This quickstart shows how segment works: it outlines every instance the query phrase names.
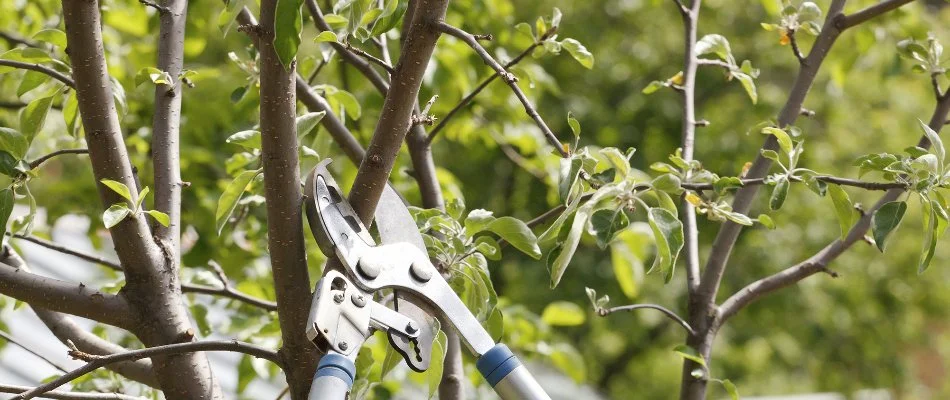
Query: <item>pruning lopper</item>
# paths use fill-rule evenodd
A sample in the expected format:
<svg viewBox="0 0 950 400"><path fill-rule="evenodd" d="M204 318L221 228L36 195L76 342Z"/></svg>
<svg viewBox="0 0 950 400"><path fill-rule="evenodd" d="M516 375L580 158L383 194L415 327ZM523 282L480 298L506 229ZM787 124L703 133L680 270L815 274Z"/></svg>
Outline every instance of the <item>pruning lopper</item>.
<svg viewBox="0 0 950 400"><path fill-rule="evenodd" d="M477 358L477 369L503 400L551 400L547 394L506 345L495 342L430 261L421 235L405 204L395 191L387 185L381 197L375 216L381 244L377 244L343 196L337 184L326 168L330 161L325 160L316 166L306 179L306 209L310 228L323 253L330 259L336 257L343 266L343 271L331 270L319 281L312 301L306 332L308 338L327 354L321 358L309 396L311 400L345 399L355 380L355 360L362 345L375 330L385 331L391 344L413 370L421 372L428 368L433 341L441 320L457 331L462 341ZM381 291L392 289L392 309L386 306Z"/></svg>

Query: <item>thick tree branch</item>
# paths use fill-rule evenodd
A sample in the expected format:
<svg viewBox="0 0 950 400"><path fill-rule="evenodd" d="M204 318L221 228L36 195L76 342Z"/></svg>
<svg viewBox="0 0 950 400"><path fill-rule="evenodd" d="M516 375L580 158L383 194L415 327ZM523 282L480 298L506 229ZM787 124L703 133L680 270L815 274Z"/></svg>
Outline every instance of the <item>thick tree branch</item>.
<svg viewBox="0 0 950 400"><path fill-rule="evenodd" d="M85 365L70 372L48 383L13 397L11 400L24 400L36 397L55 389L95 370L117 362L132 361L150 357L162 356L164 357L186 353L218 351L241 353L268 360L282 367L281 359L276 352L252 344L240 342L233 340L218 340L216 341L203 341L173 344L153 347L104 356L93 355L74 350L68 352L72 357L88 361Z"/></svg>
<svg viewBox="0 0 950 400"><path fill-rule="evenodd" d="M913 1L914 0L886 0L879 3L843 17L835 20L836 26L842 31L865 22L878 16L898 8Z"/></svg>
<svg viewBox="0 0 950 400"><path fill-rule="evenodd" d="M129 328L133 326L134 320L133 313L125 299L117 295L104 293L80 283L72 283L37 275L4 263L0 263L0 293L18 299L31 305L95 320L111 325L123 328Z"/></svg>
<svg viewBox="0 0 950 400"><path fill-rule="evenodd" d="M828 264L853 245L862 239L869 228L874 214L880 207L889 202L896 200L907 188L895 188L890 190L869 210L854 224L844 240L836 240L826 246L820 251L806 260L770 276L758 280L748 285L731 296L719 307L720 311L717 323L721 324L749 304L769 293L794 284L816 273L825 271ZM950 96L946 96L939 101L929 124L934 131L939 132L950 113ZM932 144L923 136L917 145L927 149Z"/></svg>
<svg viewBox="0 0 950 400"><path fill-rule="evenodd" d="M554 133L547 125L527 98L527 97L517 84L517 78L512 74L506 71L504 67L490 55L473 35L460 29L447 24L441 21L438 25L439 30L451 36L455 37L469 45L483 60L487 64L495 70L509 86L522 104L526 112L536 123L550 144L555 147L562 157L567 157L568 153L563 146Z"/></svg>
<svg viewBox="0 0 950 400"><path fill-rule="evenodd" d="M486 78L470 93L461 99L458 104L450 110L430 132L427 138L427 142L431 143L437 134L447 125L448 121L469 104L473 101L476 96L480 93L491 83L501 75L496 70L493 74ZM505 70L517 64L528 55L548 37L556 31L554 27L542 34L538 41L529 46L513 59L504 65Z"/></svg>
<svg viewBox="0 0 950 400"><path fill-rule="evenodd" d="M40 64L23 62L11 60L0 59L0 66L7 66L22 69L31 70L43 73L61 82L70 87L75 87L75 83L72 79L60 72Z"/></svg>
<svg viewBox="0 0 950 400"><path fill-rule="evenodd" d="M7 342L18 347L45 362L49 365L62 372L67 372L65 368L48 358L44 356L38 352L25 345L21 343L11 335L4 331L0 330L0 337Z"/></svg>
<svg viewBox="0 0 950 400"><path fill-rule="evenodd" d="M296 60L282 66L274 46L275 18L277 0L264 0L261 4L261 22L258 26L260 58L259 65L261 73L260 116L263 168L268 227L268 243L283 344L280 353L286 367L287 380L294 399L306 397L318 357L316 347L306 338L305 331L311 296L302 218L302 194L300 184L297 135L295 123L296 111L295 81L296 77Z"/></svg>
<svg viewBox="0 0 950 400"><path fill-rule="evenodd" d="M86 393L74 392L50 391L43 394L43 398L70 400L147 400L146 398L126 395L117 393ZM35 388L15 385L0 384L0 393L24 393Z"/></svg>
<svg viewBox="0 0 950 400"><path fill-rule="evenodd" d="M60 155L69 154L87 154L89 153L88 149L60 149L40 157L30 162L29 163L29 168L34 169L38 168L41 164L51 159Z"/></svg>
<svg viewBox="0 0 950 400"><path fill-rule="evenodd" d="M606 308L602 308L597 310L598 315L605 317L612 313L624 311L633 311L641 309L653 309L659 311L672 320L680 325L691 335L695 334L695 332L688 322L674 312L664 307L654 304L632 304L634 305L629 305Z"/></svg>
<svg viewBox="0 0 950 400"><path fill-rule="evenodd" d="M400 147L409 130L411 114L418 106L418 94L424 72L440 34L437 27L444 17L448 0L418 0L410 19L407 11L408 30L405 35L405 41L398 64L394 68L392 79L393 84L386 96L380 117L363 163L361 164L350 194L350 201L361 220L368 225L371 221L380 195L387 182Z"/></svg>
<svg viewBox="0 0 950 400"><path fill-rule="evenodd" d="M184 46L188 0L163 0L164 6L154 5L159 11L159 32L157 44L157 68L168 73L174 80L173 85L163 84L155 86L154 101L154 113L152 125L152 159L154 166L155 197L154 208L170 216L168 227L158 224L154 224L155 238L164 247L170 247L173 251L171 258L173 272L178 270L180 263L181 198L182 186L180 160L180 129L183 86L178 80L183 68ZM139 1L148 4L145 0Z"/></svg>

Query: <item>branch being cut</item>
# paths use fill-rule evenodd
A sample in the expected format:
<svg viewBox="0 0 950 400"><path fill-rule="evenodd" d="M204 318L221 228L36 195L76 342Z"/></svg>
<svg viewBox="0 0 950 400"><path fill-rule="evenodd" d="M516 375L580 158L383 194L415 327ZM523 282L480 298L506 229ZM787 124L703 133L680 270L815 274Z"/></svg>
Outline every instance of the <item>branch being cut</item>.
<svg viewBox="0 0 950 400"><path fill-rule="evenodd" d="M541 130L548 142L565 158L569 155L555 135L540 116L537 111L517 84L517 78L512 74L506 71L504 67L490 55L473 35L460 29L442 22L437 25L442 32L461 40L470 46L483 60L487 64L493 68L503 79L509 86L522 104L526 112L536 123Z"/></svg>
<svg viewBox="0 0 950 400"><path fill-rule="evenodd" d="M104 356L94 355L75 350L70 350L69 355L77 359L86 360L87 364L43 385L15 396L10 400L24 400L36 397L55 389L95 370L117 362L132 361L150 357L165 356L188 353L214 351L233 352L246 354L273 362L278 366L282 366L280 358L274 351L251 344L230 340L215 340L173 344L153 347Z"/></svg>
<svg viewBox="0 0 950 400"><path fill-rule="evenodd" d="M826 246L817 253L804 261L770 276L758 280L748 285L731 296L719 307L720 311L718 319L720 324L749 304L769 293L794 284L812 275L826 270L827 265L855 243L861 240L869 228L874 214L881 206L896 199L905 192L906 188L896 188L890 190L869 210L854 224L844 240L836 240ZM936 132L940 131L950 112L950 96L943 96L937 104L935 111L928 125ZM931 143L923 136L917 145L923 148L929 148Z"/></svg>
<svg viewBox="0 0 950 400"><path fill-rule="evenodd" d="M74 392L50 391L43 394L43 398L69 400L147 400L146 398L126 395L117 393L88 393ZM27 392L33 389L32 387L4 384L0 384L0 393L14 393L12 394Z"/></svg>
<svg viewBox="0 0 950 400"><path fill-rule="evenodd" d="M0 59L0 66L7 66L22 69L31 70L43 73L53 78L58 80L71 88L75 88L75 83L72 79L60 72L40 64L23 62L11 60Z"/></svg>

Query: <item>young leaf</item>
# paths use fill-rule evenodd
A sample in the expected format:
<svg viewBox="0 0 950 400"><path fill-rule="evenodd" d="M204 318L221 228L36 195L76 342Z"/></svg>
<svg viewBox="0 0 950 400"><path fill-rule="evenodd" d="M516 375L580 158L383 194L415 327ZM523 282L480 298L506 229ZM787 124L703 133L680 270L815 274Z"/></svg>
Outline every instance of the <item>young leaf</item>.
<svg viewBox="0 0 950 400"><path fill-rule="evenodd" d="M770 209L774 211L780 209L784 203L786 199L788 193L789 187L789 183L788 179L784 178L777 182L772 192L769 203Z"/></svg>
<svg viewBox="0 0 950 400"><path fill-rule="evenodd" d="M664 279L667 283L672 279L675 268L675 264L679 253L684 244L684 237L682 224L672 212L661 208L651 208L648 212L648 221L654 233L657 249L657 254L650 272L657 268L664 273Z"/></svg>
<svg viewBox="0 0 950 400"><path fill-rule="evenodd" d="M754 78L750 75L745 73L737 72L733 72L732 75L740 82L750 98L753 104L757 104L758 95L756 86L754 82Z"/></svg>
<svg viewBox="0 0 950 400"><path fill-rule="evenodd" d="M765 214L761 214L757 217L757 221L762 225L768 229L775 229L775 225L772 219L769 215Z"/></svg>
<svg viewBox="0 0 950 400"><path fill-rule="evenodd" d="M334 32L330 31L323 31L315 37L314 41L319 43L320 42L338 42L338 37Z"/></svg>
<svg viewBox="0 0 950 400"><path fill-rule="evenodd" d="M428 398L432 399L434 395L438 392L438 388L442 378L443 373L447 339L446 334L440 329L434 341L433 339L430 360L430 366L427 371L428 393Z"/></svg>
<svg viewBox="0 0 950 400"><path fill-rule="evenodd" d="M645 223L639 222L629 229L625 229L618 234L617 239L610 243L610 256L614 274L618 284L625 295L630 299L636 299L638 292L638 281L642 279L644 272L644 262L653 243L649 228Z"/></svg>
<svg viewBox="0 0 950 400"><path fill-rule="evenodd" d="M484 230L490 222L494 221L495 219L493 212L482 209L477 209L470 211L463 223L465 230L465 234L470 237Z"/></svg>
<svg viewBox="0 0 950 400"><path fill-rule="evenodd" d="M643 94L651 94L664 87L666 87L665 83L661 81L652 81L640 92Z"/></svg>
<svg viewBox="0 0 950 400"><path fill-rule="evenodd" d="M0 151L4 151L9 153L18 160L22 160L27 151L29 144L25 136L16 130L9 128L0 127Z"/></svg>
<svg viewBox="0 0 950 400"><path fill-rule="evenodd" d="M27 70L16 91L18 97L22 96L26 93L38 87L52 78L47 74L31 70Z"/></svg>
<svg viewBox="0 0 950 400"><path fill-rule="evenodd" d="M784 130L779 128L773 127L766 127L762 129L762 134L768 134L773 135L776 139L780 147L785 154L790 154L793 149L793 143L788 133Z"/></svg>
<svg viewBox="0 0 950 400"><path fill-rule="evenodd" d="M127 200L131 202L132 198L130 189L123 183L112 180L106 179L102 179L101 182L109 188Z"/></svg>
<svg viewBox="0 0 950 400"><path fill-rule="evenodd" d="M149 187L147 186L146 186L139 192L137 201L135 205L135 209L138 210L140 209L141 205L144 201L145 198L150 191Z"/></svg>
<svg viewBox="0 0 950 400"><path fill-rule="evenodd" d="M614 238L617 233L625 228L629 225L629 219L625 213L620 209L613 210L609 209L603 209L597 211L591 216L590 225L591 234L597 238L597 244L601 249L605 249Z"/></svg>
<svg viewBox="0 0 950 400"><path fill-rule="evenodd" d="M587 69L592 69L594 62L594 57L583 44L576 40L571 38L567 38L560 42L563 48L567 50L574 59Z"/></svg>
<svg viewBox="0 0 950 400"><path fill-rule="evenodd" d="M540 259L541 255L541 251L538 245L538 239L527 225L523 221L510 217L504 217L498 218L486 225L486 230L493 232L511 244L512 246L535 259Z"/></svg>
<svg viewBox="0 0 950 400"><path fill-rule="evenodd" d="M14 207L15 198L13 190L9 188L0 190L0 241L2 241L5 236L7 224Z"/></svg>
<svg viewBox="0 0 950 400"><path fill-rule="evenodd" d="M250 183L262 170L248 170L241 173L230 183L219 198L215 216L216 222L216 228L219 236L245 190Z"/></svg>
<svg viewBox="0 0 950 400"><path fill-rule="evenodd" d="M226 143L230 143L239 145L249 150L260 149L261 147L261 135L260 131L254 130L245 130L233 134L226 139Z"/></svg>
<svg viewBox="0 0 950 400"><path fill-rule="evenodd" d="M876 211L872 219L872 224L873 236L875 243L879 250L883 253L885 250L886 241L890 233L898 227L907 208L906 202L900 201L895 201L884 204Z"/></svg>
<svg viewBox="0 0 950 400"><path fill-rule="evenodd" d="M35 136L44 126L46 117L51 107L54 96L48 96L33 100L21 111L19 116L20 128L20 132L26 137L28 142L32 142L32 140Z"/></svg>
<svg viewBox="0 0 950 400"><path fill-rule="evenodd" d="M131 211L125 204L117 203L111 206L104 212L102 217L104 224L107 229L110 229L119 223L128 216L130 215Z"/></svg>
<svg viewBox="0 0 950 400"><path fill-rule="evenodd" d="M296 128L298 137L302 137L307 135L313 130L326 114L325 110L318 112L310 112L296 118Z"/></svg>
<svg viewBox="0 0 950 400"><path fill-rule="evenodd" d="M578 121L573 117L572 113L569 112L568 115L567 120L573 134L575 138L575 144L579 138L581 132L581 127Z"/></svg>
<svg viewBox="0 0 950 400"><path fill-rule="evenodd" d="M300 42L300 34L302 27L302 19L301 10L302 0L277 0L274 25L274 35L273 44L279 59L286 70L290 65L297 53Z"/></svg>
<svg viewBox="0 0 950 400"><path fill-rule="evenodd" d="M919 123L925 134L925 135L932 145L933 152L937 157L939 161L939 165L942 167L945 163L946 150L939 135L925 123L919 119L918 121Z"/></svg>
<svg viewBox="0 0 950 400"><path fill-rule="evenodd" d="M919 259L918 268L918 274L922 274L929 266L935 253L938 221L937 223L937 212L929 200L924 198L922 202L923 206L924 228L924 237L922 251Z"/></svg>
<svg viewBox="0 0 950 400"><path fill-rule="evenodd" d="M724 36L717 34L709 34L704 36L696 43L695 52L697 56L714 53L724 61L730 61L732 57L730 45L728 41Z"/></svg>
<svg viewBox="0 0 950 400"><path fill-rule="evenodd" d="M558 238L558 242L562 241L560 237L561 232L567 232L559 248L555 248L547 257L547 262L551 277L551 282L550 287L553 288L557 286L572 258L578 246L585 227L589 218L589 212L585 206L572 215L573 219L561 220L561 224L571 220L570 227L565 231L560 225L558 230L555 234Z"/></svg>
<svg viewBox="0 0 950 400"><path fill-rule="evenodd" d="M855 211L848 195L839 185L828 185L827 191L833 202L841 233L841 238L844 239L848 234L854 222Z"/></svg>
<svg viewBox="0 0 950 400"><path fill-rule="evenodd" d="M600 154L603 155L617 172L621 178L625 178L629 175L631 170L630 161L619 149L612 147L608 147L600 150Z"/></svg>
<svg viewBox="0 0 950 400"><path fill-rule="evenodd" d="M168 227L170 223L170 217L166 214L157 210L149 210L145 212L152 217L164 227Z"/></svg>
<svg viewBox="0 0 950 400"><path fill-rule="evenodd" d="M60 48L65 49L67 45L67 40L66 35L63 31L56 29L45 29L38 32L32 36L33 39L42 41L51 44Z"/></svg>
<svg viewBox="0 0 950 400"><path fill-rule="evenodd" d="M573 187L578 178L583 165L583 159L573 155L571 158L561 159L560 164L558 187L559 198L563 201L567 201L571 193Z"/></svg>
<svg viewBox="0 0 950 400"><path fill-rule="evenodd" d="M730 396L731 400L739 400L740 396L738 391L736 385L728 379L720 381L724 388Z"/></svg>
<svg viewBox="0 0 950 400"><path fill-rule="evenodd" d="M697 353L692 347L685 345L678 345L672 350L677 354L686 359L688 359L704 367L706 366L706 363L702 356Z"/></svg>
<svg viewBox="0 0 950 400"><path fill-rule="evenodd" d="M542 321L553 326L575 326L583 324L586 316L582 308L571 302L563 301L556 301L546 306L543 311L541 317Z"/></svg>

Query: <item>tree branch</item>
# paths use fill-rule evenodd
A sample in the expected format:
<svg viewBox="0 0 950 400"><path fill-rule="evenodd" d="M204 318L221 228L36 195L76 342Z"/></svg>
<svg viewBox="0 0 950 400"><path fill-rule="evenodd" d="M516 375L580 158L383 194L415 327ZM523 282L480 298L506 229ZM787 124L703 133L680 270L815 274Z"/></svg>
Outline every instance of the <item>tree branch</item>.
<svg viewBox="0 0 950 400"><path fill-rule="evenodd" d="M681 146L683 159L689 161L693 159L694 155L696 123L695 98L696 76L697 67L701 61L697 59L695 50L697 37L699 13L701 6L701 0L692 0L688 9L684 4L680 4L684 30L683 79L682 87L683 101L683 112L681 122ZM684 244L688 292L693 293L699 287L699 265L698 230L695 211L693 205L684 199L680 200L682 205L681 218L683 222L685 240Z"/></svg>
<svg viewBox="0 0 950 400"><path fill-rule="evenodd" d="M4 339L9 343L18 346L18 347L45 362L56 369L62 372L67 372L65 368L61 366L56 362L53 361L23 344L18 341L14 338L8 333L4 331L0 330L0 338Z"/></svg>
<svg viewBox="0 0 950 400"><path fill-rule="evenodd" d="M35 236L20 234L7 234L15 238L25 240L30 242L59 252L64 254L71 255L86 261L102 265L117 271L121 271L122 269L121 265L113 261L97 256L77 251L62 245Z"/></svg>
<svg viewBox="0 0 950 400"><path fill-rule="evenodd" d="M111 325L123 328L132 327L135 319L133 313L125 299L117 295L109 294L88 287L84 284L67 282L30 273L21 268L17 268L5 263L9 257L9 248L5 247L3 260L0 264L0 293L18 299L31 305L95 320Z"/></svg>
<svg viewBox="0 0 950 400"><path fill-rule="evenodd" d="M343 60L352 65L364 75L370 82L379 91L385 96L389 89L389 83L373 69L369 62L353 52L342 44L335 42L331 42L330 44ZM314 23L318 31L334 31L325 20L323 14L315 0L305 0L305 4L314 20ZM391 66L386 70L392 75L393 71ZM388 65L385 61L383 64Z"/></svg>
<svg viewBox="0 0 950 400"><path fill-rule="evenodd" d="M800 65L804 65L806 62L806 58L801 51L798 44L796 36L796 30L790 29L787 33L793 54L799 62Z"/></svg>
<svg viewBox="0 0 950 400"><path fill-rule="evenodd" d="M22 69L31 70L43 73L53 78L58 80L71 88L75 88L75 83L72 79L60 72L40 64L23 62L11 60L0 59L0 66L7 66Z"/></svg>
<svg viewBox="0 0 950 400"><path fill-rule="evenodd" d="M568 155L563 146L538 113L537 111L517 84L517 78L512 74L506 71L504 66L499 63L490 55L473 35L460 29L447 24L441 21L438 25L439 30L451 36L455 37L469 45L483 60L487 64L493 68L503 79L509 86L521 102L526 112L536 123L550 144L555 147L562 157L567 157Z"/></svg>
<svg viewBox="0 0 950 400"><path fill-rule="evenodd" d="M169 215L169 223L167 227L160 224L154 224L155 238L163 248L172 248L171 267L174 274L180 266L181 196L183 184L181 179L180 156L180 131L183 85L178 81L183 68L185 32L188 0L164 0L163 6L144 0L138 0L143 4L154 7L159 10L159 32L157 44L157 69L166 72L175 80L173 84L155 85L154 100L154 114L152 124L152 159L154 166L154 209Z"/></svg>
<svg viewBox="0 0 950 400"><path fill-rule="evenodd" d="M89 153L88 149L61 149L45 155L38 158L33 161L29 162L29 169L36 169L43 163L54 157L65 154L87 154Z"/></svg>
<svg viewBox="0 0 950 400"><path fill-rule="evenodd" d="M914 0L886 0L879 3L838 19L834 21L836 25L842 31L865 22L878 16L898 8L913 1Z"/></svg>
<svg viewBox="0 0 950 400"><path fill-rule="evenodd" d="M816 180L828 183L859 188L867 190L878 191L885 191L893 189L906 189L908 184L899 182L871 182L839 177L823 175L815 176ZM688 190L699 191L710 190L714 190L714 185L710 183L683 183L681 187ZM739 179L743 186L753 186L765 184L765 178L751 178L747 179ZM797 182L801 182L801 178L793 177L789 181Z"/></svg>
<svg viewBox="0 0 950 400"><path fill-rule="evenodd" d="M286 366L287 381L291 388L292 398L305 398L319 356L316 347L306 338L305 331L311 297L310 284L304 236L302 214L303 197L300 184L297 135L295 122L296 112L295 80L297 76L295 59L284 66L279 59L273 43L277 0L264 0L261 4L261 22L258 26L260 58L260 121L262 140L262 155L268 231L267 235L283 345L280 352Z"/></svg>
<svg viewBox="0 0 950 400"><path fill-rule="evenodd" d="M816 273L825 271L828 264L858 241L862 239L869 228L874 214L880 207L889 202L896 200L907 188L895 188L890 190L869 210L854 224L844 240L836 240L826 246L814 255L804 261L770 276L758 280L741 289L730 297L719 307L720 311L717 324L721 324L749 304L769 293L796 283ZM938 102L929 124L934 131L939 132L950 113L950 96L946 96ZM922 137L917 145L924 148L929 148L931 144L925 137Z"/></svg>
<svg viewBox="0 0 950 400"><path fill-rule="evenodd" d="M598 315L605 317L613 313L623 311L633 311L641 309L652 309L657 310L684 328L690 335L694 335L695 332L688 322L679 316L674 312L662 306L654 304L632 304L634 305L629 305L606 308L601 308L597 310Z"/></svg>
<svg viewBox="0 0 950 400"><path fill-rule="evenodd" d="M32 41L15 35L7 32L0 31L0 39L7 41L11 48L21 44L27 47L31 47L35 48L40 46Z"/></svg>
<svg viewBox="0 0 950 400"><path fill-rule="evenodd" d="M82 393L55 391L50 391L43 394L43 398L70 400L147 400L146 398L126 395L117 393ZM0 393L20 393L27 392L35 388L15 385L0 384Z"/></svg>
<svg viewBox="0 0 950 400"><path fill-rule="evenodd" d="M216 341L203 341L173 344L153 347L104 356L91 355L74 349L69 352L70 356L87 361L87 364L43 385L15 396L10 400L25 400L41 395L70 382L97 369L117 362L130 361L151 357L162 356L167 356L185 353L215 351L234 352L246 354L273 362L278 366L282 366L280 358L276 352L252 344L240 342L233 340L218 340Z"/></svg>
<svg viewBox="0 0 950 400"><path fill-rule="evenodd" d="M465 107L473 101L475 97L497 78L501 76L496 70L493 74L486 78L471 92L459 101L457 105L450 110L430 132L427 138L427 142L431 143L435 137L447 124L449 120ZM513 59L504 65L505 70L517 64L528 55L548 37L555 32L556 28L552 28L542 34L540 39L525 49Z"/></svg>
<svg viewBox="0 0 950 400"><path fill-rule="evenodd" d="M354 47L349 43L345 44L346 49L380 66L385 70L391 75L393 72L393 67L386 62L361 49Z"/></svg>

